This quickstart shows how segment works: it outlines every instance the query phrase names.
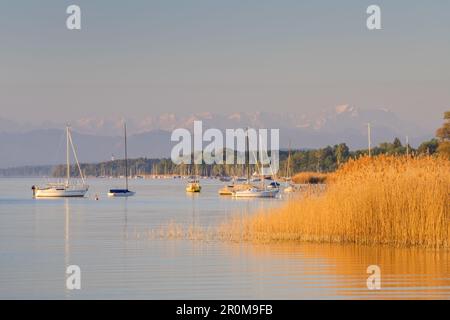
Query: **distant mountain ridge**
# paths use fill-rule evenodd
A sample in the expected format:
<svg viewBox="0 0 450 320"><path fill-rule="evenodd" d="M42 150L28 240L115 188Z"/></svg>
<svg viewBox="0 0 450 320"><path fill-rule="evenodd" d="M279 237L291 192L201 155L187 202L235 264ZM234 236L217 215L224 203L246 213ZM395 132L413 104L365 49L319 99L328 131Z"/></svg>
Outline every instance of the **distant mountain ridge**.
<svg viewBox="0 0 450 320"><path fill-rule="evenodd" d="M257 112L243 112L226 115L203 113L182 116L168 113L161 115L126 119L129 132L129 157L145 157L152 158L169 157L173 144L170 140L171 131L177 128L192 130L194 121L201 120L204 128L232 129L250 127L257 128L280 129L280 147L287 148L290 141L293 148L316 148L344 142L354 149L367 147L367 122L372 124L372 145L399 137L403 141L408 134L412 145L417 145L424 140L433 137L431 133L420 127L402 120L394 113L386 109L361 109L347 105L342 105L309 114L284 114ZM64 136L64 124L60 124L48 122L40 125L21 124L0 118L0 168L28 165L44 165L64 163L64 150L59 147ZM118 117L109 118L84 118L70 122L81 162L97 162L109 160L113 154L117 158L123 158L123 137L121 136L123 119Z"/></svg>
<svg viewBox="0 0 450 320"><path fill-rule="evenodd" d="M40 130L35 130L25 133L0 133L0 147L2 151L0 158L0 167L3 168L30 165L51 165L65 163L65 129L42 129ZM79 158L80 162L91 163L110 160L112 156L118 159L123 158L123 137L119 136L100 136L81 134L75 131L72 134ZM159 158L170 154L170 132L156 130L151 132L134 135L129 138L129 157L136 157L145 156Z"/></svg>
<svg viewBox="0 0 450 320"><path fill-rule="evenodd" d="M125 118L130 134L137 134L156 130L171 131L177 128L192 128L194 121L199 120L203 121L205 127L212 127L221 129L242 127L269 128L299 128L320 131L324 130L329 131L355 128L370 121L373 125L382 125L392 127L396 127L400 130L412 131L423 130L417 126L403 121L394 113L385 108L369 109L360 109L346 104L334 107L320 110L306 114L266 112L241 112L224 115L206 112L187 115L180 115L169 113L136 118L131 117ZM109 136L116 136L122 129L123 117L86 117L69 122L73 129L86 134ZM47 121L40 125L26 123L24 124L0 118L0 132L25 132L30 130L63 128L66 124Z"/></svg>

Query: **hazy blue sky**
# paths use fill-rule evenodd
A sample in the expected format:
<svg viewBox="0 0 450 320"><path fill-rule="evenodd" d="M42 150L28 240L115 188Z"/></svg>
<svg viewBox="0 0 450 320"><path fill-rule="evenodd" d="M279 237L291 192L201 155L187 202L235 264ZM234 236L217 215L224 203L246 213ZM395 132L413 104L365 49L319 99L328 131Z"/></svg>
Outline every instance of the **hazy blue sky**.
<svg viewBox="0 0 450 320"><path fill-rule="evenodd" d="M60 121L88 116L123 115L139 116L169 112L191 113L207 111L225 113L245 110L250 111L303 112L347 103L361 108L386 107L409 119L426 124L439 123L443 111L450 108L450 0L418 1L380 1L222 0L102 1L98 0L44 1L3 0L0 4L0 117L36 121L51 120ZM82 31L70 31L65 28L66 6L77 3L82 9ZM383 31L366 30L366 7L375 3L382 7Z"/></svg>

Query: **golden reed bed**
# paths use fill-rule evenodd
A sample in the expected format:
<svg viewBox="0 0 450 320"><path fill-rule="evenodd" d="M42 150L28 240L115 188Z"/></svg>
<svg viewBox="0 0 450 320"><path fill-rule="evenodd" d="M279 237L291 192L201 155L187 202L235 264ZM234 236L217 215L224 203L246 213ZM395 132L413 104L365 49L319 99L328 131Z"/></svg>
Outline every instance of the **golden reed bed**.
<svg viewBox="0 0 450 320"><path fill-rule="evenodd" d="M327 174L323 173L313 172L301 172L292 177L292 181L297 184L318 184L325 183L327 178Z"/></svg>
<svg viewBox="0 0 450 320"><path fill-rule="evenodd" d="M450 203L450 161L440 158L424 157L414 158L387 156L370 158L366 157L350 161L327 178L328 187L322 194L308 193L291 200L281 208L263 211L243 217L236 217L221 225L218 230L220 238L229 240L262 241L268 242L289 240L300 241L369 244L379 244L397 246L412 246L442 248L448 248L450 243L449 235Z"/></svg>

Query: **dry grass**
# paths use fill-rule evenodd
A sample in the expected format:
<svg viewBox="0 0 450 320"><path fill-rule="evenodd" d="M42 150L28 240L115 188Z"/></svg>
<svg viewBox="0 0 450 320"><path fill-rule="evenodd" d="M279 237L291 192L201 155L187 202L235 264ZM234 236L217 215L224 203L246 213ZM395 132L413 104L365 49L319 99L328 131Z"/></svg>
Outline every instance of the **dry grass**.
<svg viewBox="0 0 450 320"><path fill-rule="evenodd" d="M230 240L275 241L293 240L298 241L328 242L370 244L383 244L397 246L443 247L448 248L450 244L449 236L450 202L450 161L431 157L415 158L381 156L373 158L367 157L348 162L332 175L326 191L319 195L312 193L290 201L283 208L265 211L243 218L237 217L219 227L220 237Z"/></svg>
<svg viewBox="0 0 450 320"><path fill-rule="evenodd" d="M292 179L293 182L297 184L318 184L325 183L327 178L327 175L323 173L313 172L303 172L296 174Z"/></svg>

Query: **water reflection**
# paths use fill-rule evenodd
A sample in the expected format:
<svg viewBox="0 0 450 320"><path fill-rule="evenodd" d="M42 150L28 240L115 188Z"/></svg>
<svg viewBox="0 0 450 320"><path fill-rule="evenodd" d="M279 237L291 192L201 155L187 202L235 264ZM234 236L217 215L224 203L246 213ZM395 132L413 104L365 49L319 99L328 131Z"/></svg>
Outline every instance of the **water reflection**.
<svg viewBox="0 0 450 320"><path fill-rule="evenodd" d="M133 198L111 199L104 198L99 201L87 199L31 200L26 186L39 182L11 179L0 185L1 204L0 209L0 298L83 299L267 299L394 298L450 298L449 269L449 252L417 249L401 249L374 247L287 243L281 244L265 244L231 243L213 240L201 241L159 239L149 237L149 231L174 221L186 227L193 225L200 228L214 226L235 214L246 215L263 207L276 206L283 202L277 199L265 201L239 200L217 197L219 186L206 181L201 194L186 196L184 186L177 181L136 181L134 187L138 194ZM380 265L382 273L382 290L375 292L366 289L367 265ZM66 267L72 264L80 266L82 273L82 290L66 290ZM108 190L111 181L94 180L90 182L93 191Z"/></svg>
<svg viewBox="0 0 450 320"><path fill-rule="evenodd" d="M126 197L122 199L123 201L123 215L124 219L123 228L123 234L126 239L128 232L128 197Z"/></svg>
<svg viewBox="0 0 450 320"><path fill-rule="evenodd" d="M191 200L191 209L190 207L191 215L191 220L190 222L193 229L195 229L198 225L199 224L198 217L198 205L200 193L195 193L187 192L186 195L189 200ZM186 211L189 212L189 210Z"/></svg>
<svg viewBox="0 0 450 320"><path fill-rule="evenodd" d="M64 274L65 278L67 276L65 272L70 264L70 208L69 199L64 199L65 218L64 239L64 261L65 263ZM70 296L69 291L66 286L65 293L67 299Z"/></svg>
<svg viewBox="0 0 450 320"><path fill-rule="evenodd" d="M321 289L324 298L334 297L341 298L372 299L394 299L398 298L423 299L450 299L450 275L449 252L445 250L427 250L415 248L404 248L372 247L352 245L312 244L284 243L286 244L250 244L242 246L229 245L230 255L239 256L251 255L255 260L264 261L264 273L274 275L279 278L278 284L284 284L286 290L291 291L296 285L300 288ZM378 265L381 269L382 275L381 280L382 286L381 290L368 290L366 283L368 275L365 271L369 265Z"/></svg>

